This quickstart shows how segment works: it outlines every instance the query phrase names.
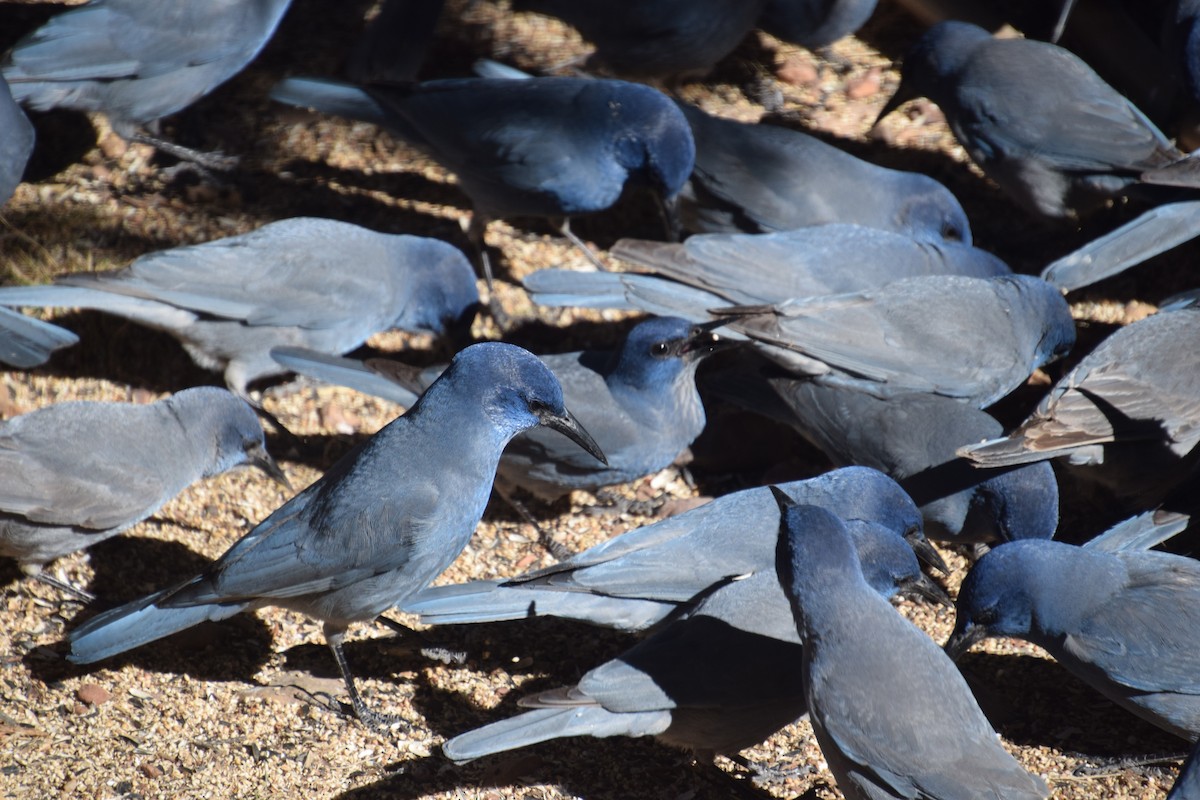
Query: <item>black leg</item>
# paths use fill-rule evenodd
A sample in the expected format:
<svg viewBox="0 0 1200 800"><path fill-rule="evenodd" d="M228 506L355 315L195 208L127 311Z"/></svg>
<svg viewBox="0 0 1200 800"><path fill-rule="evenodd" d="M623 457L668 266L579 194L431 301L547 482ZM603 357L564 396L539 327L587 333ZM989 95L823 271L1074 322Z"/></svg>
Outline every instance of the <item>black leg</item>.
<svg viewBox="0 0 1200 800"><path fill-rule="evenodd" d="M72 597L85 603L91 603L95 601L95 596L88 592L69 583L51 575L43 571L39 571L31 576L36 579Z"/></svg>
<svg viewBox="0 0 1200 800"><path fill-rule="evenodd" d="M564 561L573 556L574 552L554 539L552 535L542 527L529 511L526 506L514 497L508 489L503 489L497 484L494 488L498 495L518 513L526 523L532 526L536 532L538 541L556 561Z"/></svg>
<svg viewBox="0 0 1200 800"><path fill-rule="evenodd" d="M225 172L236 168L240 160L234 156L227 156L218 152L204 152L185 147L167 140L142 133L135 132L128 137L132 142L150 145L156 149L182 161L195 165L205 177L211 178L210 171Z"/></svg>
<svg viewBox="0 0 1200 800"><path fill-rule="evenodd" d="M331 632L326 626L326 638L342 676L349 696L354 714L363 725L377 732L388 732L397 727L408 728L407 724L400 716L383 714L369 709L358 691L355 681L343 652L344 631Z"/></svg>

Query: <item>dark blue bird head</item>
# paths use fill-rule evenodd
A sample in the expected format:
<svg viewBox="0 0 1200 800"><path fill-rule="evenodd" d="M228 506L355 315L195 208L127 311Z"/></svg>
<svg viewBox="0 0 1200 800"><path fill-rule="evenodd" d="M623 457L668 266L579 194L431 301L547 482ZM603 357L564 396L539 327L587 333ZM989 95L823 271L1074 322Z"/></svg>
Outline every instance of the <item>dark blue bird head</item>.
<svg viewBox="0 0 1200 800"><path fill-rule="evenodd" d="M670 388L680 377L690 378L699 362L708 355L732 345L730 340L722 339L711 331L712 325L701 325L676 317L652 317L640 323L630 330L621 349L615 353L605 381L611 385L618 384L640 391Z"/></svg>
<svg viewBox="0 0 1200 800"><path fill-rule="evenodd" d="M898 483L880 471L866 467L845 467L822 476L833 482L839 501L839 515L846 520L861 520L886 526L900 534L909 544L921 560L947 574L949 570L941 556L925 537L922 514L912 499Z"/></svg>
<svg viewBox="0 0 1200 800"><path fill-rule="evenodd" d="M969 245L973 242L969 221L965 212L953 194L939 182L927 176L913 173L906 182L909 190L896 212L896 223L914 239L931 242L958 242Z"/></svg>
<svg viewBox="0 0 1200 800"><path fill-rule="evenodd" d="M958 539L965 542L1007 542L1022 539L1051 539L1056 531L1059 518L1059 497L1057 481L1053 469L1048 462L1038 462L997 475L975 487Z"/></svg>
<svg viewBox="0 0 1200 800"><path fill-rule="evenodd" d="M957 21L946 21L930 27L905 56L901 66L901 82L896 92L884 107L877 118L876 123L909 100L924 96L941 105L953 89L952 75L963 67L978 47L992 39L991 34L976 25Z"/></svg>
<svg viewBox="0 0 1200 800"><path fill-rule="evenodd" d="M776 566L781 585L788 597L798 624L802 626L806 607L834 587L849 582L864 582L864 577L853 542L843 520L831 512L818 506L797 504L777 486L770 486L780 511L780 528L776 554Z"/></svg>
<svg viewBox="0 0 1200 800"><path fill-rule="evenodd" d="M695 160L695 146L690 126L680 109L667 96L648 86L620 81L605 81L609 86L596 100L607 104L614 143L614 156L619 165L627 170L631 179L648 185L665 200L670 200L678 194L692 173Z"/></svg>
<svg viewBox="0 0 1200 800"><path fill-rule="evenodd" d="M425 414L427 405L436 409L443 404L449 408L459 403L478 404L504 442L521 432L541 425L561 432L600 461L607 464L604 454L591 436L565 406L561 385L549 368L531 353L514 345L497 342L483 342L466 348L458 353L442 375L419 400L409 413Z"/></svg>
<svg viewBox="0 0 1200 800"><path fill-rule="evenodd" d="M1010 636L1038 643L1078 624L1094 596L1108 592L1115 570L1121 570L1117 561L1112 555L1053 541L1027 539L998 546L983 556L968 573L959 590L955 629L946 645L946 652L955 659L978 641L991 636Z"/></svg>
<svg viewBox="0 0 1200 800"><path fill-rule="evenodd" d="M863 575L869 585L882 596L889 599L897 595L914 599L921 598L947 606L953 605L944 590L923 572L916 555L907 541L890 528L872 523L854 521L846 524L857 552Z"/></svg>
<svg viewBox="0 0 1200 800"><path fill-rule="evenodd" d="M401 237L410 241L410 248L402 252L406 267L413 272L412 292L393 325L403 330L428 332L440 335L450 333L461 341L467 333L480 305L478 290L474 271L466 256L457 248L439 240L416 237Z"/></svg>

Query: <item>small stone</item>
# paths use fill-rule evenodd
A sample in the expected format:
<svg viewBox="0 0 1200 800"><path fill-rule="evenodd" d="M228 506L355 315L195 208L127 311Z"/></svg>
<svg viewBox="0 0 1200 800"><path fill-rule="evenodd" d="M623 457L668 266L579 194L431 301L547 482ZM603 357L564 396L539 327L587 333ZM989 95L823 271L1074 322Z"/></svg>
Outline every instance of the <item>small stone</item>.
<svg viewBox="0 0 1200 800"><path fill-rule="evenodd" d="M96 706L100 705L108 701L112 696L110 692L98 684L84 684L77 690L76 695L80 701L89 705Z"/></svg>
<svg viewBox="0 0 1200 800"><path fill-rule="evenodd" d="M819 72L813 64L799 55L791 55L776 70L776 76L780 81L793 85L810 85L816 83L819 79Z"/></svg>
<svg viewBox="0 0 1200 800"><path fill-rule="evenodd" d="M163 775L163 769L152 763L148 762L140 765L139 769L148 779L157 779Z"/></svg>
<svg viewBox="0 0 1200 800"><path fill-rule="evenodd" d="M107 158L114 159L119 159L127 152L128 148L127 142L115 133L110 131L99 141L98 145L101 151Z"/></svg>
<svg viewBox="0 0 1200 800"><path fill-rule="evenodd" d="M847 87L846 93L849 98L857 100L871 97L880 91L882 80L882 70L878 67L873 67L862 76L850 82Z"/></svg>

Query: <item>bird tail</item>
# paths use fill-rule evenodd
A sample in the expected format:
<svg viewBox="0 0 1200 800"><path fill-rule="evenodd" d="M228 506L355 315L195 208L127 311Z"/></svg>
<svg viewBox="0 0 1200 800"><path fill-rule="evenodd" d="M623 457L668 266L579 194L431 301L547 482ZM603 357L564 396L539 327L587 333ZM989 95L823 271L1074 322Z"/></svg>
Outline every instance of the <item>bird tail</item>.
<svg viewBox="0 0 1200 800"><path fill-rule="evenodd" d="M368 394L386 399L406 407L411 407L417 401L418 393L382 374L360 361L297 347L274 347L270 352L271 357L279 364L295 372L332 384L343 386Z"/></svg>
<svg viewBox="0 0 1200 800"><path fill-rule="evenodd" d="M78 337L74 333L44 321L4 308L0 308L0 362L23 369L27 369L44 363L54 351L78 343Z"/></svg>
<svg viewBox="0 0 1200 800"><path fill-rule="evenodd" d="M89 620L69 635L71 650L66 659L77 664L92 663L129 650L189 628L202 622L222 620L237 614L247 607L246 603L223 604L211 604L183 607L161 607L155 604L175 590L169 589L105 612Z"/></svg>
<svg viewBox="0 0 1200 800"><path fill-rule="evenodd" d="M1200 201L1193 200L1166 204L1153 208L1111 232L1088 243L1082 247L1048 265L1041 274L1042 278L1065 292L1082 288L1122 272L1200 235L1200 227L1195 223L1200 216Z"/></svg>
<svg viewBox="0 0 1200 800"><path fill-rule="evenodd" d="M632 598L617 598L580 591L510 587L505 586L499 581L475 581L467 584L431 587L419 592L403 604L402 611L419 614L421 623L435 625L488 623L549 616L580 621L599 626L631 631L643 630L657 623L677 609L677 604Z"/></svg>
<svg viewBox="0 0 1200 800"><path fill-rule="evenodd" d="M1193 153L1166 165L1142 173L1139 177L1140 182L1154 185L1187 188L1200 188L1200 154Z"/></svg>
<svg viewBox="0 0 1200 800"><path fill-rule="evenodd" d="M515 749L557 738L586 735L595 737L655 735L666 729L670 723L670 712L665 710L642 712L614 713L596 705L580 705L549 708L540 708L464 733L445 742L442 747L444 754L453 761L460 763L491 754Z"/></svg>
<svg viewBox="0 0 1200 800"><path fill-rule="evenodd" d="M1128 552L1148 550L1157 545L1170 539L1187 528L1190 522L1190 515L1159 509L1140 514L1118 523L1102 534L1087 542L1084 547L1104 552Z"/></svg>
<svg viewBox="0 0 1200 800"><path fill-rule="evenodd" d="M972 462L977 466L990 468L1034 463L1068 454L1073 450L1086 446L1049 449L1035 449L1029 446L1028 440L1017 431L1008 436L959 447L955 454Z"/></svg>
<svg viewBox="0 0 1200 800"><path fill-rule="evenodd" d="M387 125L392 120L382 106L363 89L354 85L332 80L312 78L288 78L275 85L269 93L271 99L284 104L309 108L322 113L380 125Z"/></svg>
<svg viewBox="0 0 1200 800"><path fill-rule="evenodd" d="M527 276L523 283L534 302L540 305L557 307L610 308L634 310L635 306L626 299L626 293L621 274L605 272L583 272L561 269L544 269Z"/></svg>
<svg viewBox="0 0 1200 800"><path fill-rule="evenodd" d="M180 328L195 320L195 315L191 312L156 300L83 286L49 284L47 285L6 287L0 288L0 306L19 307L80 308L101 311L118 315L153 327Z"/></svg>

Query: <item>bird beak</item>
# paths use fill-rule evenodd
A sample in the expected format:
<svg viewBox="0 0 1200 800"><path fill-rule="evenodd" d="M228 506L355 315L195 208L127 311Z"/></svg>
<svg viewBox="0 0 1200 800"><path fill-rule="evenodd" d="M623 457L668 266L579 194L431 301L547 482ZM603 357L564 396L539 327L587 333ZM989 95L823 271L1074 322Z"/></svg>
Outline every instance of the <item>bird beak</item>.
<svg viewBox="0 0 1200 800"><path fill-rule="evenodd" d="M956 660L973 646L977 642L987 638L989 632L985 626L973 623L968 623L964 625L957 625L954 631L944 646L944 651L952 660Z"/></svg>
<svg viewBox="0 0 1200 800"><path fill-rule="evenodd" d="M562 416L547 410L539 414L541 424L565 435L607 467L609 462L599 446L593 438L570 412L564 409Z"/></svg>
<svg viewBox="0 0 1200 800"><path fill-rule="evenodd" d="M733 340L723 339L712 331L725 324L724 320L716 320L694 326L688 338L683 341L678 352L682 356L690 355L694 360L701 359L719 351L731 348L739 343Z"/></svg>
<svg viewBox="0 0 1200 800"><path fill-rule="evenodd" d="M920 573L920 575L901 585L900 590L903 595L912 599L921 598L933 603L948 607L953 607L953 603L944 589L927 575Z"/></svg>
<svg viewBox="0 0 1200 800"><path fill-rule="evenodd" d="M295 491L285 474L274 460L264 448L257 446L247 452L248 463L260 469L267 475L290 491Z"/></svg>
<svg viewBox="0 0 1200 800"><path fill-rule="evenodd" d="M920 530L914 530L907 533L904 537L916 554L919 560L945 575L949 575L950 571L942 556L928 540Z"/></svg>
<svg viewBox="0 0 1200 800"><path fill-rule="evenodd" d="M902 79L896 91L883 108L872 125L872 129L878 126L881 121L905 103L918 97L915 91Z"/></svg>

